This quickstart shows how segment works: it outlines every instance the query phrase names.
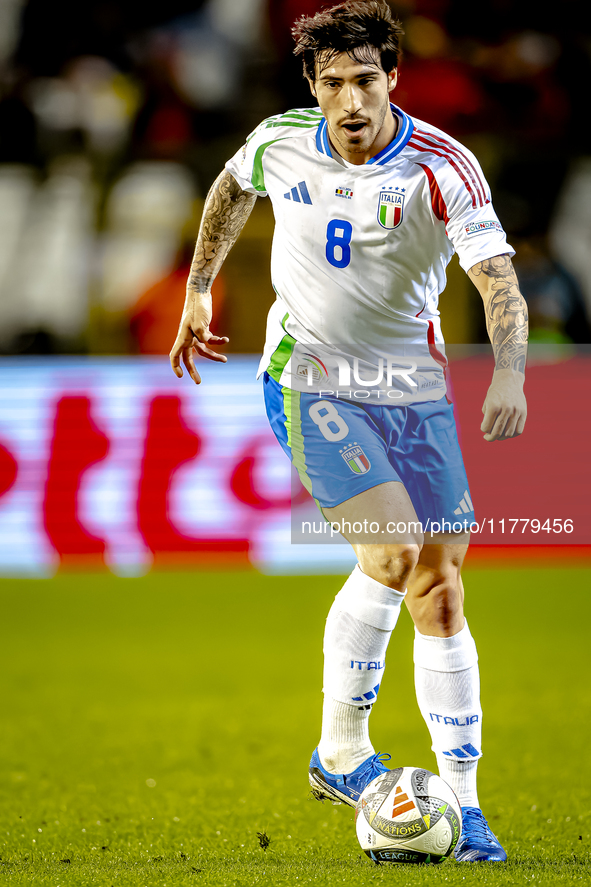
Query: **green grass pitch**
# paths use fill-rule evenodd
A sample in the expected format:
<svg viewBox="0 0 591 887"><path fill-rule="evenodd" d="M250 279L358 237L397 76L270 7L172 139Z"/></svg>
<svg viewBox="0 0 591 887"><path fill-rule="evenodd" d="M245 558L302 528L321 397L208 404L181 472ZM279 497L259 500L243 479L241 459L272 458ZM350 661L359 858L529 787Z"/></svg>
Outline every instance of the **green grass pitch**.
<svg viewBox="0 0 591 887"><path fill-rule="evenodd" d="M470 569L465 572L468 617L479 646L485 723L485 756L480 767L480 796L486 814L510 855L509 864L476 866L448 861L437 867L373 865L357 846L351 809L309 799L306 764L319 736L323 622L331 601L342 582L342 577L272 577L251 573L161 573L134 580L98 575L62 575L50 580L1 580L0 883L10 885L135 885L337 885L573 884L590 882L591 801L589 651L590 571L586 569ZM435 766L427 731L415 704L412 674L412 627L405 610L390 645L385 682L371 720L375 748L393 753L393 765ZM263 851L257 832L271 839Z"/></svg>

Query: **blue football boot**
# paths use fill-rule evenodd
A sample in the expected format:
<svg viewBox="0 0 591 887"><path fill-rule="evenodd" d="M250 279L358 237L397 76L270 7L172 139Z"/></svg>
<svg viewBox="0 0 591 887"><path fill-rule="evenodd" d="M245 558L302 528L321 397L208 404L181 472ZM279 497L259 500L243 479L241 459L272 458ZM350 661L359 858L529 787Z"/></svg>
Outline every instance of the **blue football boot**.
<svg viewBox="0 0 591 887"><path fill-rule="evenodd" d="M474 807L462 807L463 826L460 838L454 852L455 859L460 862L503 862L507 860L507 854L490 828L481 810Z"/></svg>
<svg viewBox="0 0 591 887"><path fill-rule="evenodd" d="M370 782L381 774L389 772L382 762L391 758L390 754L378 753L365 760L362 764L349 774L330 774L321 764L317 747L313 753L309 767L309 780L313 796L318 800L328 799L334 802L342 802L354 807L363 791Z"/></svg>

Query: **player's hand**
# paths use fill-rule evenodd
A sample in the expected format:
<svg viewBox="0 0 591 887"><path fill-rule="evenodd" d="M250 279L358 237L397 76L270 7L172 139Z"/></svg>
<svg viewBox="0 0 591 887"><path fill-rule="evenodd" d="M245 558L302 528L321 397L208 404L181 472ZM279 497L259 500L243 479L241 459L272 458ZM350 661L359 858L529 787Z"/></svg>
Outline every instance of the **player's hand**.
<svg viewBox="0 0 591 887"><path fill-rule="evenodd" d="M180 324L177 337L169 356L172 368L175 374L180 379L183 375L183 370L181 364L181 359L195 384L201 384L201 378L196 368L193 356L195 352L201 356L219 362L226 362L228 357L211 349L210 344L226 344L230 339L213 335L209 329L209 324L211 320L211 295L199 294L188 294Z"/></svg>
<svg viewBox="0 0 591 887"><path fill-rule="evenodd" d="M524 374L505 369L495 371L492 382L488 390L482 410L484 417L480 428L484 433L484 439L488 441L505 440L518 436L523 432L527 414L526 400L523 391Z"/></svg>

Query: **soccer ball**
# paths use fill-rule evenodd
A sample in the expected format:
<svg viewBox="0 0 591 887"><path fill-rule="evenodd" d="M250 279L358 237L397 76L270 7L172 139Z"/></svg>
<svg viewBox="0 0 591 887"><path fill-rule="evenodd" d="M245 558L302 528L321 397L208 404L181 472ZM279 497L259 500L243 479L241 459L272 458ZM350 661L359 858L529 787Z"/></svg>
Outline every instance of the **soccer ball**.
<svg viewBox="0 0 591 887"><path fill-rule="evenodd" d="M375 778L363 791L356 806L356 832L361 847L370 858L377 862L410 863L439 863L452 853L460 837L462 822L460 805L451 787L440 777L422 768L404 767L391 770Z"/></svg>

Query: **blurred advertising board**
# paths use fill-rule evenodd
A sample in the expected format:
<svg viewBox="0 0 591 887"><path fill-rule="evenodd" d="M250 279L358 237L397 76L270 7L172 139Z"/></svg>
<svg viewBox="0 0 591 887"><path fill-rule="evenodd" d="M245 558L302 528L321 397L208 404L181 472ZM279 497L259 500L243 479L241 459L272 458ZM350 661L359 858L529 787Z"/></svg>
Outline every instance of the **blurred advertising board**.
<svg viewBox="0 0 591 887"><path fill-rule="evenodd" d="M329 542L325 533L305 544L292 544L293 520L313 514L301 488L295 488L288 461L269 428L264 410L261 380L256 380L257 357L231 355L226 365L199 362L203 383L197 389L187 376L176 380L165 357L91 358L0 358L0 575L50 575L61 567L107 569L121 575L139 575L153 568L180 567L220 568L253 566L268 572L349 572L356 558L340 536ZM588 546L591 541L589 440L591 435L591 361L590 354L572 351L532 358L527 385L529 412L525 435L512 441L486 443L480 431L481 409L493 362L475 348L454 346L449 377L478 528L471 540L481 545L545 545Z"/></svg>
<svg viewBox="0 0 591 887"><path fill-rule="evenodd" d="M0 360L0 575L49 575L59 568L107 568L120 575L138 575L154 567L179 566L213 568L255 566L268 571L329 572L349 571L355 561L347 546L290 545L291 465L274 438L265 416L261 380L256 381L257 358L232 356L225 366L199 362L202 384L198 389L186 374L178 381L165 358L5 358Z"/></svg>

